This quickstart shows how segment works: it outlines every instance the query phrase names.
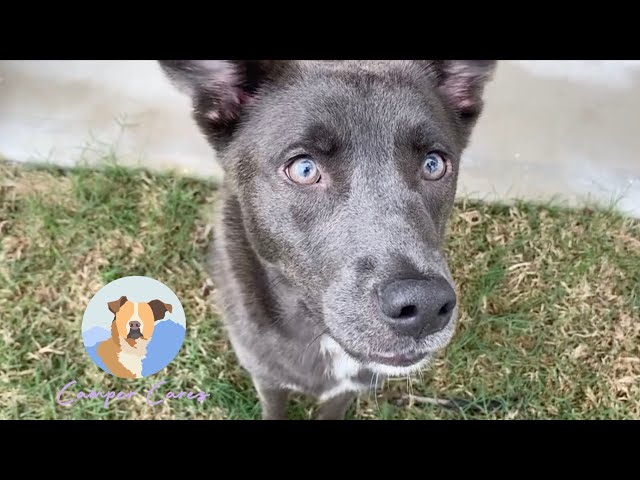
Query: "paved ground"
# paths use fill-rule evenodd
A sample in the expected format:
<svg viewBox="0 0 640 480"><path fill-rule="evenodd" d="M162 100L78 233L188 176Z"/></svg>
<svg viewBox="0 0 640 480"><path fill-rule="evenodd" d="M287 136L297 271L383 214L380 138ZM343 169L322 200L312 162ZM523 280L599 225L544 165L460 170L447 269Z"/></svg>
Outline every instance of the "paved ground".
<svg viewBox="0 0 640 480"><path fill-rule="evenodd" d="M616 199L621 209L640 217L640 136L638 132L640 105L640 61L507 61L501 63L494 83L489 87L487 109L465 158L459 194L489 199L504 198L541 199L557 198L574 202L588 197L606 204ZM39 61L20 62L2 61L0 65L0 156L19 161L46 160L65 165L71 165L81 156L89 161L102 156L104 150L117 143L119 158L128 163L140 163L155 169L175 168L184 173L218 178L221 174L206 143L195 129L188 113L188 101L168 84L153 61Z"/></svg>
<svg viewBox="0 0 640 480"><path fill-rule="evenodd" d="M461 192L500 198L516 196L527 199L545 199L557 197L573 201L590 197L605 203L616 198L621 209L640 217L640 62L508 62L502 63L495 80L488 89L485 115L476 131L462 171Z"/></svg>

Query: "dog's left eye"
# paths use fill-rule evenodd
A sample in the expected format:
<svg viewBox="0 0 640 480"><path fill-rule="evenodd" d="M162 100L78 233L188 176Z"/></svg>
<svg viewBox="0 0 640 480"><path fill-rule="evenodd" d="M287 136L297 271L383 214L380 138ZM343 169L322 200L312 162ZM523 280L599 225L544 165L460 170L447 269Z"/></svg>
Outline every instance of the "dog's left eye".
<svg viewBox="0 0 640 480"><path fill-rule="evenodd" d="M428 180L437 180L443 177L446 172L447 168L446 160L443 157L443 156L436 152L431 152L426 155L423 164L423 173L424 177Z"/></svg>
<svg viewBox="0 0 640 480"><path fill-rule="evenodd" d="M293 182L304 185L311 185L319 182L320 178L320 171L315 161L310 156L301 156L292 162L286 169L286 174Z"/></svg>

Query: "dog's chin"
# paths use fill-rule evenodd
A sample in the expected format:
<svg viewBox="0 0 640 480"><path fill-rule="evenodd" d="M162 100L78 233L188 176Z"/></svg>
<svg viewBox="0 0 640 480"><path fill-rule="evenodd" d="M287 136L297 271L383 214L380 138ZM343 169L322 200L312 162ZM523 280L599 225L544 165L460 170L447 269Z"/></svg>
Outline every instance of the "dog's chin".
<svg viewBox="0 0 640 480"><path fill-rule="evenodd" d="M358 366L382 375L394 377L398 376L402 377L416 373L428 366L436 354L446 348L453 338L457 321L457 309L450 323L441 331L424 339L422 342L404 346L396 345L397 349L386 351L371 349L372 345L366 351L362 351L354 345L350 345L349 339L341 338L332 332L327 334L326 340L322 342L323 350L345 357L354 366ZM381 347L385 345L390 346L391 342L382 342L377 346Z"/></svg>
<svg viewBox="0 0 640 480"><path fill-rule="evenodd" d="M391 377L402 377L410 375L419 371L427 367L433 358L433 354L428 353L413 364L407 365L393 365L384 363L372 362L367 362L363 363L364 367L376 373Z"/></svg>
<svg viewBox="0 0 640 480"><path fill-rule="evenodd" d="M392 354L359 354L345 347L338 341L328 335L321 343L322 350L344 358L343 362L349 363L356 367L369 370L382 375L394 377L397 376L407 376L424 368L429 364L433 357L434 352L429 351Z"/></svg>

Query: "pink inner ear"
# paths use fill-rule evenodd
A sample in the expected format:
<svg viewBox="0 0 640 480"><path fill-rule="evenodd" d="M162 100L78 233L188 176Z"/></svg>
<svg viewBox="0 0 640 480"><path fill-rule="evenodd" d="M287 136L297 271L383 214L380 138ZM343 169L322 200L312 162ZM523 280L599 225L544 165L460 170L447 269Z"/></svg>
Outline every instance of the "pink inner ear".
<svg viewBox="0 0 640 480"><path fill-rule="evenodd" d="M234 87L235 92L236 102L241 106L248 104L252 99L253 98L240 88L236 87Z"/></svg>
<svg viewBox="0 0 640 480"><path fill-rule="evenodd" d="M207 111L205 115L208 119L214 121L229 119L233 119L238 117L242 108L248 104L253 100L252 96L248 94L239 87L233 86L226 88L222 95L221 104L214 110Z"/></svg>
<svg viewBox="0 0 640 480"><path fill-rule="evenodd" d="M471 79L467 78L460 79L448 79L441 87L442 92L454 108L465 111L466 110L473 109L479 101L471 84Z"/></svg>
<svg viewBox="0 0 640 480"><path fill-rule="evenodd" d="M442 94L453 108L464 114L475 114L482 105L482 96L484 85L490 78L492 74L495 62L487 61L444 61L440 66L441 70L440 83L440 90Z"/></svg>

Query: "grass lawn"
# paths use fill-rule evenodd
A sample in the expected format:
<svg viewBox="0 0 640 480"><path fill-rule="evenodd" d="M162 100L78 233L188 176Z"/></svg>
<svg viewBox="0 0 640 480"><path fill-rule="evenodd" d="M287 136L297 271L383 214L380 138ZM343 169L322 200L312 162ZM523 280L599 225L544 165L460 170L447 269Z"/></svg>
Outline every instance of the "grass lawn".
<svg viewBox="0 0 640 480"><path fill-rule="evenodd" d="M207 222L216 194L212 184L112 166L98 172L81 168L65 172L52 169L33 169L0 163L0 419L180 418L245 419L259 418L258 402L247 375L238 366L214 308L210 305L202 259L212 231ZM421 419L444 418L518 419L640 418L640 222L607 211L589 208L574 210L523 203L511 206L477 203L458 203L450 223L448 255L459 288L462 317L457 337L431 368L414 378L390 380L380 392L363 397L350 409L350 419ZM136 381L125 381L105 374L88 358L81 340L81 317L90 298L108 281L127 275L148 275L168 285L180 298L187 316L187 338L178 356L162 373ZM64 408L54 401L59 388L77 379L75 390L134 390L144 393L159 380L167 381L160 391L203 390L211 395L203 403L177 400L150 407L140 395L129 401L112 401L105 409L101 400L86 400ZM313 409L308 400L295 398L291 407L292 418L309 418ZM424 396L467 401L461 406L447 409L424 401Z"/></svg>

